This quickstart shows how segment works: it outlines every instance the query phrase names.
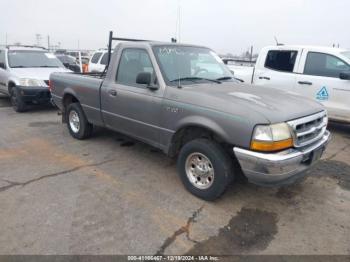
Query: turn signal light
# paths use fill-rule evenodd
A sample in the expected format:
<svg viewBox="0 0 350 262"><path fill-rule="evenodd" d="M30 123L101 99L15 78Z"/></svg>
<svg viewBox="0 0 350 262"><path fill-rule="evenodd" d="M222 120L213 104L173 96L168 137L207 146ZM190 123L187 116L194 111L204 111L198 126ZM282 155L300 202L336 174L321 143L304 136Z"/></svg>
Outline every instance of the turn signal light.
<svg viewBox="0 0 350 262"><path fill-rule="evenodd" d="M293 147L293 139L291 138L289 139L278 141L263 141L253 140L251 143L251 149L257 151L269 152L278 151L285 149L287 149Z"/></svg>

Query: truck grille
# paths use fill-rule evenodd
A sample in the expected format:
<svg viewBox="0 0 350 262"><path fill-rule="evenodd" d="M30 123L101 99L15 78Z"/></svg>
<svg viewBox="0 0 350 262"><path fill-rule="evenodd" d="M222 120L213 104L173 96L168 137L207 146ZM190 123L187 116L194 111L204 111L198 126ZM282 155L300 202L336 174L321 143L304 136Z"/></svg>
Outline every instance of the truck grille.
<svg viewBox="0 0 350 262"><path fill-rule="evenodd" d="M328 122L327 112L325 111L306 117L287 122L294 131L294 147L303 147L311 144L316 142L322 138L326 130Z"/></svg>

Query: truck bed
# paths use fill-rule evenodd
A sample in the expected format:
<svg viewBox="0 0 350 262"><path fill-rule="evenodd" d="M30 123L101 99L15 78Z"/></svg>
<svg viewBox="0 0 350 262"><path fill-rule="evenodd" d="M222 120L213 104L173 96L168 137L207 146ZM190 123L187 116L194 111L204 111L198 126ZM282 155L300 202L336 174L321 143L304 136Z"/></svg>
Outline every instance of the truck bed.
<svg viewBox="0 0 350 262"><path fill-rule="evenodd" d="M63 111L63 101L67 96L71 95L75 97L83 108L87 115L91 116L96 117L95 121L99 122L100 118L100 111L101 105L99 97L100 97L100 88L104 80L105 76L100 73L96 74L97 73L80 74L82 73L53 73L50 77L51 84L53 88L51 92L53 100L58 107Z"/></svg>

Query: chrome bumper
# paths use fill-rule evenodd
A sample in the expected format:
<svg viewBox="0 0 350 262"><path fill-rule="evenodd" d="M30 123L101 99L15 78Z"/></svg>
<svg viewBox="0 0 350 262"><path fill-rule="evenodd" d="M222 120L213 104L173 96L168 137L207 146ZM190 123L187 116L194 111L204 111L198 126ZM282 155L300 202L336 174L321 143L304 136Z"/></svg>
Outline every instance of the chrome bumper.
<svg viewBox="0 0 350 262"><path fill-rule="evenodd" d="M290 184L303 177L306 175L306 170L320 159L330 139L330 132L326 131L321 139L316 143L311 146L301 149L290 149L276 153L261 153L247 150L236 147L233 150L239 162L243 172L250 182L261 185L283 185Z"/></svg>

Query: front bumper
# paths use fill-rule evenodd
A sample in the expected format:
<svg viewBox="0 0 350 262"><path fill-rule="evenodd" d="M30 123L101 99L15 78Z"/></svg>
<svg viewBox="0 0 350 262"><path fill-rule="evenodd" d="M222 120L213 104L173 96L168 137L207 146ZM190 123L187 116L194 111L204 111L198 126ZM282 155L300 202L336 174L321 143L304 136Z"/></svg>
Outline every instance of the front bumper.
<svg viewBox="0 0 350 262"><path fill-rule="evenodd" d="M293 183L297 180L302 178L306 175L305 171L318 161L321 157L330 139L330 132L326 131L321 139L316 143L311 146L301 149L290 149L276 153L264 153L256 152L235 147L233 150L241 166L243 172L250 182L260 185L285 185Z"/></svg>
<svg viewBox="0 0 350 262"><path fill-rule="evenodd" d="M36 104L41 104L45 103L50 102L51 98L51 94L48 88L48 87L27 86L26 86L16 86L17 90L18 88L18 93L21 97L21 98L24 102L28 102Z"/></svg>

